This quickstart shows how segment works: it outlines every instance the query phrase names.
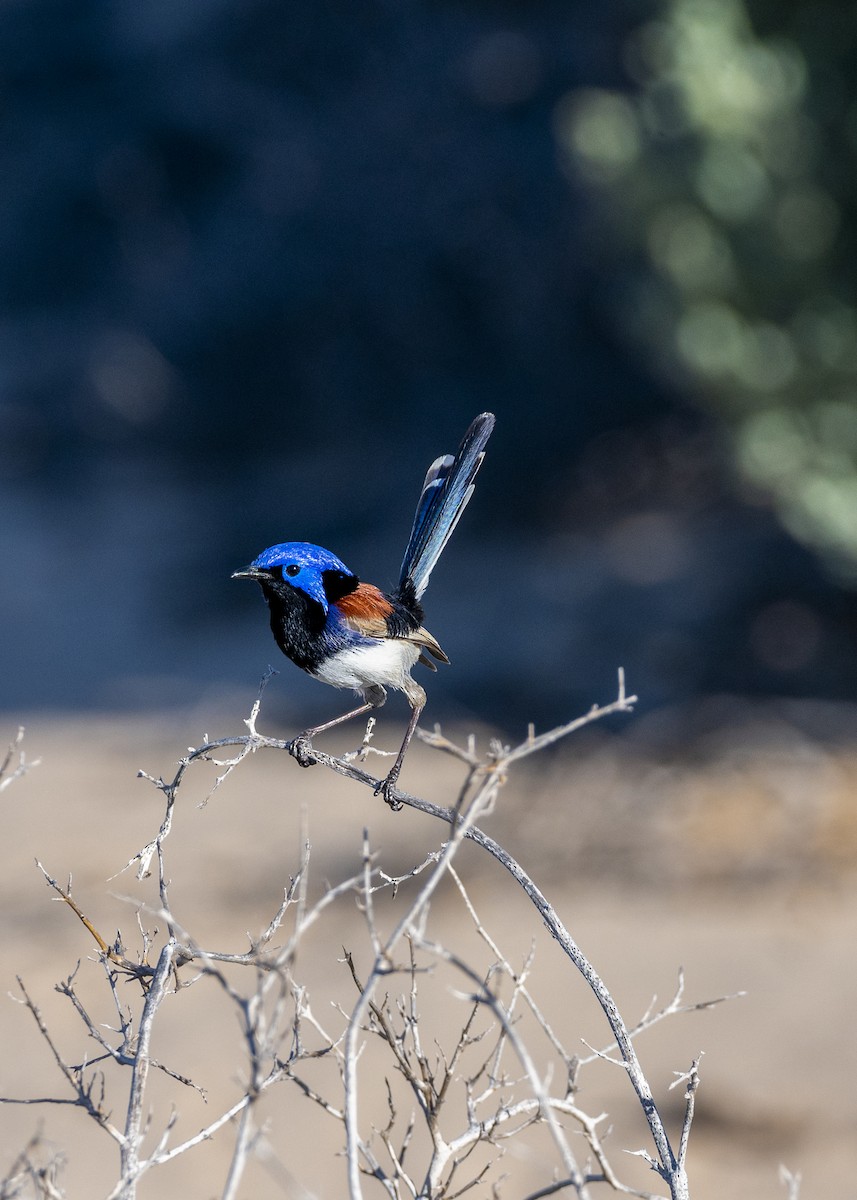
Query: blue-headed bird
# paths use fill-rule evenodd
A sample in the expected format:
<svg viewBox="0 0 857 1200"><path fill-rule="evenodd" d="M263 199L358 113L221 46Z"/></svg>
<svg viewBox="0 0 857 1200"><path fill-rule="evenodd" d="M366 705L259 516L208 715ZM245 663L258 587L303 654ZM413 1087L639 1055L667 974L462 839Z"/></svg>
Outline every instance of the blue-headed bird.
<svg viewBox="0 0 857 1200"><path fill-rule="evenodd" d="M395 793L402 764L427 699L424 688L410 676L418 662L436 671L435 662L449 661L436 639L423 625L424 614L421 600L435 566L474 490L474 482L496 419L492 413L483 413L471 423L456 454L440 456L431 464L424 481L396 588L389 593L361 580L332 552L309 542L287 542L270 547L232 577L256 579L269 606L272 632L282 652L310 675L337 688L351 688L361 695L364 703L342 715L303 732L289 746L301 766L313 765L312 740L317 734L384 705L388 689L403 691L412 710L402 746L387 776L376 789L394 809L402 808Z"/></svg>

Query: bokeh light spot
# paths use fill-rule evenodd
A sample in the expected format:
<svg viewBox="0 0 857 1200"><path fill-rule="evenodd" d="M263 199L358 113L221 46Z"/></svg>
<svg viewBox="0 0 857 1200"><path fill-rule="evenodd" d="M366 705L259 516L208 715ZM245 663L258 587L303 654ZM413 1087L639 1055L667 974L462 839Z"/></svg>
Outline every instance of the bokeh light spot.
<svg viewBox="0 0 857 1200"><path fill-rule="evenodd" d="M782 243L783 252L796 261L807 261L820 257L831 248L839 227L840 215L838 206L827 193L816 187L808 185L787 192L777 204L774 215L774 227Z"/></svg>
<svg viewBox="0 0 857 1200"><path fill-rule="evenodd" d="M782 389L793 379L797 369L798 361L792 341L788 334L777 326L768 322L760 322L747 331L742 343L742 352L735 365L736 373L742 382L754 390L772 392Z"/></svg>
<svg viewBox="0 0 857 1200"><path fill-rule="evenodd" d="M691 305L679 321L677 331L677 346L682 359L690 366L706 375L718 374L735 368L744 352L745 337L743 320L731 306L717 301L705 301Z"/></svg>
<svg viewBox="0 0 857 1200"><path fill-rule="evenodd" d="M828 297L814 297L812 301L797 311L792 323L795 336L812 356L825 367L849 370L857 369L857 309Z"/></svg>
<svg viewBox="0 0 857 1200"><path fill-rule="evenodd" d="M674 205L658 210L649 223L648 232L649 251L654 263L663 271L684 291L719 291L728 288L735 280L731 250L728 241L702 211L692 205Z"/></svg>
<svg viewBox="0 0 857 1200"><path fill-rule="evenodd" d="M770 485L802 471L806 463L807 447L805 432L795 414L784 408L774 408L753 415L744 422L740 432L738 447L740 465L750 478L765 485Z"/></svg>
<svg viewBox="0 0 857 1200"><path fill-rule="evenodd" d="M754 214L768 198L769 187L767 173L758 158L749 150L737 142L714 141L704 152L696 177L696 189L700 197L712 213L724 220L737 222L745 220Z"/></svg>
<svg viewBox="0 0 857 1200"><path fill-rule="evenodd" d="M96 346L91 358L90 375L95 391L104 404L131 424L144 425L156 419L167 406L175 387L175 373L163 356L149 340L137 333L124 330L107 333Z"/></svg>
<svg viewBox="0 0 857 1200"><path fill-rule="evenodd" d="M839 452L850 457L857 454L857 393L851 393L847 399L824 401L815 406L813 414L822 443L838 448Z"/></svg>
<svg viewBox="0 0 857 1200"><path fill-rule="evenodd" d="M649 586L667 582L684 573L688 568L691 555L690 542L679 520L672 513L644 512L624 518L616 523L606 536L604 545L608 561L615 575L629 582L643 586Z"/></svg>
<svg viewBox="0 0 857 1200"><path fill-rule="evenodd" d="M579 167L585 175L603 182L622 175L639 157L641 146L638 118L631 102L623 94L604 90L590 89L577 92L561 101L557 108L556 119L559 136L574 157Z"/></svg>

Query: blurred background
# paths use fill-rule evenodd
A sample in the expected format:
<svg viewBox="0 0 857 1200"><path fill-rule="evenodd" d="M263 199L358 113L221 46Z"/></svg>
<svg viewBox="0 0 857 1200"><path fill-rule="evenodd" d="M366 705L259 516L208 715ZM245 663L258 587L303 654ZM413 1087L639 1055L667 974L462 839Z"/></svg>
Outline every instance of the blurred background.
<svg viewBox="0 0 857 1200"><path fill-rule="evenodd" d="M485 408L498 416L476 495L431 582L427 621L454 664L432 677L426 722L509 735L560 723L615 695L617 666L640 698L636 715L604 723L514 775L489 828L546 886L634 1019L685 964L692 999L749 989L748 998L684 1027L681 1051L667 1038L656 1076L660 1091L703 1045L709 1052L693 1139L695 1196L779 1200L778 1161L805 1172L807 1200L854 1191L856 965L846 948L857 936L857 709L857 6L840 0L527 0L184 1L122 4L8 0L0 15L0 711L44 764L14 786L2 817L3 989L21 969L46 992L85 949L33 874L32 855L74 882L105 928L134 923L103 884L158 826L161 795L131 776L140 765L159 776L201 731L238 733L268 662L283 670L267 689L261 730L284 735L339 711L342 699L292 668L275 649L259 589L229 578L267 545L287 539L321 542L369 581L394 585L424 471ZM280 889L302 802L317 797L325 879L351 874L366 820L411 866L420 828L328 779L258 757L218 793L219 808L181 810L187 877L218 932L262 928ZM403 783L445 803L455 791L448 762L415 746ZM378 734L397 746L404 712L397 699ZM36 1117L27 1109L5 1144L21 1146ZM19 1057L20 1024L9 1019L7 1064ZM501 885L487 872L480 886L494 905ZM528 912L518 929L525 956L533 925Z"/></svg>
<svg viewBox="0 0 857 1200"><path fill-rule="evenodd" d="M857 642L857 306L854 281L857 13L851 4L682 0L592 6L572 3L203 3L77 6L59 2L3 6L0 63L3 110L0 282L0 608L3 708L137 709L218 700L252 689L268 661L278 659L259 592L228 577L272 541L306 539L332 547L356 572L385 586L394 583L422 473L436 454L454 449L472 414L490 407L499 418L478 493L431 586L428 621L455 663L433 686L431 706L510 728L560 719L611 694L620 663L647 712L671 706L677 722L699 696L851 698ZM289 721L328 712L332 695L286 667L269 698Z"/></svg>

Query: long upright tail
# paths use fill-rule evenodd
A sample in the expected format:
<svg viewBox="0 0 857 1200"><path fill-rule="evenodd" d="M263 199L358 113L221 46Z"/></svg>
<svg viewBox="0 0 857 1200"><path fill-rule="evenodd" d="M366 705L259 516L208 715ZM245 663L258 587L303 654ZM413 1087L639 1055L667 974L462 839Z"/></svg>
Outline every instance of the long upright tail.
<svg viewBox="0 0 857 1200"><path fill-rule="evenodd" d="M410 537L401 567L400 588L412 584L417 600L424 594L432 571L448 541L474 491L474 480L484 457L485 447L495 424L493 413L483 413L475 418L467 430L456 454L440 456L429 467L417 506Z"/></svg>

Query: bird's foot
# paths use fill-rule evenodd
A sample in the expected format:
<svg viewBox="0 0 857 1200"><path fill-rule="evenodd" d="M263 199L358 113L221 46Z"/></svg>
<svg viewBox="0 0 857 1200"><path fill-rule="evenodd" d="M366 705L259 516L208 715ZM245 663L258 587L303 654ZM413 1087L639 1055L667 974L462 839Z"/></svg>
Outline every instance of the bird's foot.
<svg viewBox="0 0 857 1200"><path fill-rule="evenodd" d="M310 738L305 735L300 735L289 742L288 749L290 755L295 758L299 765L306 768L316 764L318 760L314 754Z"/></svg>
<svg viewBox="0 0 857 1200"><path fill-rule="evenodd" d="M402 809L403 805L402 801L398 799L396 784L397 782L397 776L388 775L385 779L378 783L374 790L375 795L382 795L385 802L390 806L393 811L398 811Z"/></svg>

